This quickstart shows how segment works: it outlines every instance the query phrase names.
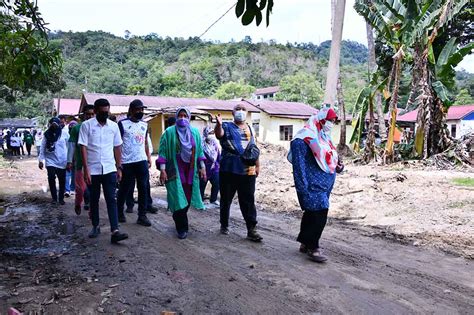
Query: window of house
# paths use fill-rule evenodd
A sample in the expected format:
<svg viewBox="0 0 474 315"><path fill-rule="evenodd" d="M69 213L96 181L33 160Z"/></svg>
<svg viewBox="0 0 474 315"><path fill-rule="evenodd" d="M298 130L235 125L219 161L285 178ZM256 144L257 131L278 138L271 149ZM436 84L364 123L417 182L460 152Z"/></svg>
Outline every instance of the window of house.
<svg viewBox="0 0 474 315"><path fill-rule="evenodd" d="M457 125L453 124L451 126L451 136L454 138L456 138L456 126Z"/></svg>
<svg viewBox="0 0 474 315"><path fill-rule="evenodd" d="M291 141L293 138L293 126L291 125L283 125L281 126L280 127L280 141Z"/></svg>
<svg viewBox="0 0 474 315"><path fill-rule="evenodd" d="M268 98L268 96L269 95L265 94L263 96L264 99Z"/></svg>

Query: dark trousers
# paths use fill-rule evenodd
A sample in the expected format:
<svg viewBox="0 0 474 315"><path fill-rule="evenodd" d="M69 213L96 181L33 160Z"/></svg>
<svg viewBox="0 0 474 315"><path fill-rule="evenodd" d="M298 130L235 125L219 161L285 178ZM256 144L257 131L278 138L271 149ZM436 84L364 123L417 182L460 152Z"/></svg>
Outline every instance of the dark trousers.
<svg viewBox="0 0 474 315"><path fill-rule="evenodd" d="M207 181L201 180L200 181L200 190L202 199L204 200L204 194L206 186L208 181L212 184L211 191L210 201L211 203L216 201L219 191L219 173L215 173L209 178L205 180Z"/></svg>
<svg viewBox="0 0 474 315"><path fill-rule="evenodd" d="M136 180L138 192L138 216L145 216L148 208L148 201L147 184L149 180L148 161L139 161L141 162L122 164L123 169L122 172L122 179L120 183L117 200L118 212L121 216L123 213L125 200L131 191L133 195L133 187Z"/></svg>
<svg viewBox="0 0 474 315"><path fill-rule="evenodd" d="M134 194L135 186L135 182L134 180L133 185L130 189L129 193L127 195L125 202L127 208L133 208L134 204ZM153 203L153 200L151 196L151 191L150 182L148 179L147 184L147 205L148 209L150 209Z"/></svg>
<svg viewBox="0 0 474 315"><path fill-rule="evenodd" d="M28 155L29 157L31 154L31 150L32 144L26 144L26 147Z"/></svg>
<svg viewBox="0 0 474 315"><path fill-rule="evenodd" d="M66 170L64 169L57 168L52 166L48 166L47 168L46 166L47 171L49 188L50 188L51 196L54 201L60 201L64 200L65 187L66 177ZM58 192L56 186L56 177L58 178L59 186L59 195L58 197Z"/></svg>
<svg viewBox="0 0 474 315"><path fill-rule="evenodd" d="M116 172L106 174L102 175L91 175L91 185L88 187L90 195L90 207L91 213L92 225L96 227L99 225L99 208L100 190L102 185L103 192L107 207L108 215L112 232L118 229L118 218L117 211L116 192L115 192L117 183Z"/></svg>
<svg viewBox="0 0 474 315"><path fill-rule="evenodd" d="M256 226L257 222L256 218L257 218L254 195L255 191L256 176L246 175L240 175L224 172L220 172L220 193L221 197L220 202L220 222L222 227L228 227L229 222L230 208L236 191L238 195L239 204L243 217L246 223L247 229L250 229Z"/></svg>
<svg viewBox="0 0 474 315"><path fill-rule="evenodd" d="M325 210L315 211L305 211L302 218L300 232L298 236L297 241L305 245L308 249L313 250L319 248L319 241L326 224L328 211L326 208Z"/></svg>
<svg viewBox="0 0 474 315"><path fill-rule="evenodd" d="M178 210L173 212L173 219L175 223L176 229L178 233L184 232L188 232L189 227L188 224L188 219L187 214L189 207L188 205L186 208Z"/></svg>

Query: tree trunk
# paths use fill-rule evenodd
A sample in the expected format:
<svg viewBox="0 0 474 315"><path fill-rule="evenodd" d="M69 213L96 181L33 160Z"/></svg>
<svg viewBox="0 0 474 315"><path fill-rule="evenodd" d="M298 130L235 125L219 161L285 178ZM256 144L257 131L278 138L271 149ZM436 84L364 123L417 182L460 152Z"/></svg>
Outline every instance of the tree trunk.
<svg viewBox="0 0 474 315"><path fill-rule="evenodd" d="M394 161L394 137L396 128L397 111L397 107L399 96L400 75L401 71L401 63L404 57L404 51L400 48L394 56L394 61L391 73L392 77L390 81L391 83L393 80L393 88L391 96L390 104L389 108L390 116L389 132L385 152L385 162L389 163Z"/></svg>
<svg viewBox="0 0 474 315"><path fill-rule="evenodd" d="M366 28L368 45L369 59L368 66L369 64L369 73L374 73L377 65L376 66L375 43L373 34L373 30L370 24L366 23ZM377 111L379 135L384 139L386 138L387 134L387 130L385 124L385 119L383 111L382 98L380 93L376 91L375 102L375 106Z"/></svg>
<svg viewBox="0 0 474 315"><path fill-rule="evenodd" d="M337 0L335 7L334 21L332 31L332 37L329 62L327 72L326 85L324 99L324 103L333 106L336 98L337 86L337 82L339 74L340 55L341 47L343 26L344 20L345 6L346 0Z"/></svg>
<svg viewBox="0 0 474 315"><path fill-rule="evenodd" d="M450 140L445 127L445 114L441 100L436 95L430 84L430 71L428 65L427 51L425 44L419 43L415 45L414 56L415 63L413 73L418 76L417 83L412 88L420 93L416 100L418 104L418 109L416 125L415 146L414 148L416 155L424 159L443 151L450 145Z"/></svg>
<svg viewBox="0 0 474 315"><path fill-rule="evenodd" d="M346 119L345 104L343 94L343 89L341 79L339 76L337 87L337 94L339 110L340 126L340 135L339 142L337 147L337 151L338 151L340 155L345 156L350 155L351 151L349 147L346 143L347 143L346 134L347 134L346 127Z"/></svg>

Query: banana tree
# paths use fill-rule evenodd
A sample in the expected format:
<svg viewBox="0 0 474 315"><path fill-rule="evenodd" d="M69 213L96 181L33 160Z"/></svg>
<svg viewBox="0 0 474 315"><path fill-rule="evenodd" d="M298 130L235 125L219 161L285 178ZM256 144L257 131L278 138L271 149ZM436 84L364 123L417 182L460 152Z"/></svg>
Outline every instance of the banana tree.
<svg viewBox="0 0 474 315"><path fill-rule="evenodd" d="M437 59L434 57L433 50L429 50L426 57L434 69L430 77L431 82L431 89L426 92L427 88L423 85L423 92L420 96L420 104L425 106L420 106L417 117L417 129L415 137L415 146L414 148L416 155L424 158L442 151L450 145L450 140L447 131L444 127L444 122L445 114L449 108L453 103L452 95L455 88L455 68L463 59L467 55L473 52L474 48L474 43L470 43L460 48L456 44L456 38L451 38L441 51ZM429 71L422 71L422 82L427 82L426 76L430 75ZM426 101L429 96L430 102Z"/></svg>
<svg viewBox="0 0 474 315"><path fill-rule="evenodd" d="M422 159L443 151L451 142L448 136L448 132L444 126L444 122L447 110L451 103L447 91L454 89L454 78L455 74L454 67L462 60L464 56L472 51L471 45L457 51L454 38L450 39L441 52L437 61L433 51L436 39L444 27L468 4L470 0L447 0L443 1L434 1L426 11L423 20L414 29L412 33L414 44L414 51L413 84L413 89L419 92L416 102L418 109L414 153Z"/></svg>
<svg viewBox="0 0 474 315"><path fill-rule="evenodd" d="M369 113L369 125L367 131L367 136L364 149L363 160L367 163L372 160L377 158L375 147L375 127L374 108L377 95L384 90L388 80L388 78L381 80L379 78L379 73L375 72L372 76L370 84L360 92L354 108L354 112L357 116L353 133L350 141L354 146L354 151L360 151L360 144L362 140L362 136L365 130L365 127L367 112Z"/></svg>
<svg viewBox="0 0 474 315"><path fill-rule="evenodd" d="M416 91L419 95L416 101L419 109L418 114L420 118L416 128L422 134L417 137L423 138L423 158L437 151L442 144L434 143L434 139L440 138L432 134L441 134L444 116L442 102L435 92L435 87L431 85L432 79L432 71L429 67L428 57L435 39L444 26L456 16L469 1L469 0L374 0L368 5L365 0L356 0L355 8L375 30L377 36L382 38L393 48L394 54L390 81L387 85L391 95L390 106L390 126L388 140L385 153L387 160L393 160L393 148L396 123L398 96L401 69L406 55L412 55L414 60L412 90ZM432 144L432 148L439 148L428 151L428 141Z"/></svg>

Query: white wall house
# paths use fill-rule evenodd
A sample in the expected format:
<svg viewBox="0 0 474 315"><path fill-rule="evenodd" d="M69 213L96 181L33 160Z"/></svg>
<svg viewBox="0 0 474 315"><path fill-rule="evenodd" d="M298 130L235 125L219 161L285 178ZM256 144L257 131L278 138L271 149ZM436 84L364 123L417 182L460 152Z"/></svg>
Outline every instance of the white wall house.
<svg viewBox="0 0 474 315"><path fill-rule="evenodd" d="M446 117L446 122L449 131L452 137L459 139L465 135L469 134L474 132L474 105L463 105L459 106L451 106L448 110ZM404 123L413 123L412 127L413 129L416 122L417 114L417 110L415 110L399 116L397 120Z"/></svg>
<svg viewBox="0 0 474 315"><path fill-rule="evenodd" d="M258 89L255 91L252 97L253 100L273 100L276 94L279 90L280 89L279 86L271 86L273 87L269 87Z"/></svg>
<svg viewBox="0 0 474 315"><path fill-rule="evenodd" d="M303 103L278 101L258 100L254 100L250 103L259 109L261 113L252 114L252 120L254 128L257 132L259 141L279 145L289 149L290 143L294 136L305 124L312 114L317 113L317 109L308 105ZM338 144L340 132L340 123L337 123L333 129L331 136L335 145ZM347 127L347 139L350 139L353 130L350 124L345 127Z"/></svg>

